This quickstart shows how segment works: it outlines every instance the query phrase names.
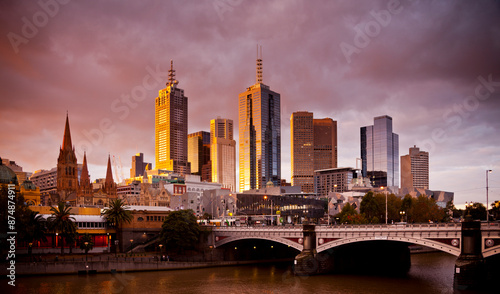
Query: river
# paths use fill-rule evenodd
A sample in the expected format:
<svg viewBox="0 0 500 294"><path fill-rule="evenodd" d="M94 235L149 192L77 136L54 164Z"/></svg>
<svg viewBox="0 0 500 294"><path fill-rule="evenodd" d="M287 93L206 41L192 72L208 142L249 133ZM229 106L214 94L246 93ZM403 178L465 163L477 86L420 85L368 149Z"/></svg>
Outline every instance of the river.
<svg viewBox="0 0 500 294"><path fill-rule="evenodd" d="M67 275L59 276L46 276L18 277L16 281L17 285L13 293L34 293L41 294L64 293L85 293L89 294L112 293L142 293L146 294L163 293L218 293L222 294L233 293L389 293L402 293L406 294L417 293L453 293L453 274L456 257L443 253L433 253L415 254L411 256L412 264L410 271L406 276L402 277L343 275L327 275L300 277L291 274L291 267L285 264L273 265L255 265L169 271L119 273L114 275L110 274L100 274L88 276Z"/></svg>

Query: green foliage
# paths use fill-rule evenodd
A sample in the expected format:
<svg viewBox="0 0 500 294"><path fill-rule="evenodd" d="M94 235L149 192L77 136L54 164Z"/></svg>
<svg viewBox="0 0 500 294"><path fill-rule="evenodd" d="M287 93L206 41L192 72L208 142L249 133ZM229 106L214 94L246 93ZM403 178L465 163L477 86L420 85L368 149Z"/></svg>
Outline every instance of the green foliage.
<svg viewBox="0 0 500 294"><path fill-rule="evenodd" d="M104 210L102 214L106 219L108 223L114 224L117 229L121 227L121 224L126 223L124 222L130 223L132 220L132 213L126 209L126 204L120 199L116 199L110 203L110 207Z"/></svg>
<svg viewBox="0 0 500 294"><path fill-rule="evenodd" d="M367 223L367 221L364 215L360 214L358 214L355 208L348 203L346 203L342 209L342 211L336 215L335 214L336 219L338 217L341 224L363 224Z"/></svg>
<svg viewBox="0 0 500 294"><path fill-rule="evenodd" d="M20 239L27 242L32 243L39 241L46 241L47 223L45 219L40 215L36 212L32 211L28 209L25 214L21 217L22 228L19 233Z"/></svg>
<svg viewBox="0 0 500 294"><path fill-rule="evenodd" d="M75 237L77 228L74 222L75 218L71 217L70 206L63 203L64 202L59 202L58 205L51 208L52 215L48 218L47 223L49 230L62 236L61 241L61 254L64 254L64 241L66 238L66 241L72 243Z"/></svg>
<svg viewBox="0 0 500 294"><path fill-rule="evenodd" d="M494 220L500 220L500 201L496 201L490 205L492 206L492 207L490 211L490 215L492 215Z"/></svg>
<svg viewBox="0 0 500 294"><path fill-rule="evenodd" d="M88 252L88 251L92 250L94 245L91 234L86 233L82 235L79 240L79 247L80 249L85 251L86 255ZM88 242L87 243L87 244L84 243Z"/></svg>
<svg viewBox="0 0 500 294"><path fill-rule="evenodd" d="M169 213L164 222L160 234L160 243L164 245L166 250L169 250L179 252L190 249L194 249L198 243L201 231L201 229L197 222L197 220L192 210L182 210L178 211L174 211Z"/></svg>
<svg viewBox="0 0 500 294"><path fill-rule="evenodd" d="M422 195L417 198L412 198L412 202L410 210L407 212L408 220L409 222L422 223L431 221L434 222L438 222L442 221L446 218L446 214L444 209L440 208L436 203L434 199L430 198L429 199L426 195Z"/></svg>
<svg viewBox="0 0 500 294"><path fill-rule="evenodd" d="M481 203L477 203L477 202L466 207L466 215L467 213L471 215L473 220L486 220L486 207Z"/></svg>

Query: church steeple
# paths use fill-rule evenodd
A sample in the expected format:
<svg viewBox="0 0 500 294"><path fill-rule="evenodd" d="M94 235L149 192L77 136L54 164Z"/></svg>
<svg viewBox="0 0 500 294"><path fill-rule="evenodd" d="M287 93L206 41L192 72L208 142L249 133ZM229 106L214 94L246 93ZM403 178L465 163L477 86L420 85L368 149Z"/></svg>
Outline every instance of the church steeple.
<svg viewBox="0 0 500 294"><path fill-rule="evenodd" d="M117 186L113 179L112 171L111 166L110 155L108 155L108 159L106 176L104 186L104 190L105 192L108 196L108 198L112 198L116 197L117 187Z"/></svg>
<svg viewBox="0 0 500 294"><path fill-rule="evenodd" d="M80 193L86 196L90 195L92 192L92 186L90 180L90 176L88 171L86 155L86 152L84 152L84 156L83 161L81 174L80 179L80 183L79 187L80 189Z"/></svg>
<svg viewBox="0 0 500 294"><path fill-rule="evenodd" d="M78 192L78 171L77 160L74 148L71 141L71 138L68 113L66 119L65 128L62 146L61 146L57 164L57 189L60 196L60 200L65 201L67 197L74 193Z"/></svg>
<svg viewBox="0 0 500 294"><path fill-rule="evenodd" d="M72 150L73 148L71 140L70 128L69 124L69 120L68 113L67 114L65 128L63 140L62 147L61 149L66 150Z"/></svg>

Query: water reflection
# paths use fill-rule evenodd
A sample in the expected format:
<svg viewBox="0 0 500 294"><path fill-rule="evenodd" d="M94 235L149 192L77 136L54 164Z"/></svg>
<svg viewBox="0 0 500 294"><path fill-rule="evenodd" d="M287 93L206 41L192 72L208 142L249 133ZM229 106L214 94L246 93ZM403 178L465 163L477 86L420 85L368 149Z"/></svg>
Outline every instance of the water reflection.
<svg viewBox="0 0 500 294"><path fill-rule="evenodd" d="M154 272L142 272L92 275L93 276L78 276L74 275L39 277L19 277L15 293L85 293L89 294L106 293L144 293L148 294L161 293L307 293L403 293L407 294L418 293L453 293L453 270L456 257L442 253L412 255L412 266L407 276L403 277L364 276L346 275L326 275L306 277L293 276L290 265L270 265L246 266Z"/></svg>

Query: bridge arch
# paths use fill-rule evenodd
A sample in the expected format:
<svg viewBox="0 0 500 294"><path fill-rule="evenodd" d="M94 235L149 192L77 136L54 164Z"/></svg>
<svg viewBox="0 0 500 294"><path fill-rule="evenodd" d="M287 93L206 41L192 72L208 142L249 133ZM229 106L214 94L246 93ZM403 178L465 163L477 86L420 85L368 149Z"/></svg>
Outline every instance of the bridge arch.
<svg viewBox="0 0 500 294"><path fill-rule="evenodd" d="M382 236L362 236L358 237L344 238L325 243L317 246L317 251L318 253L343 245L361 242L368 241L389 241L402 242L425 246L439 250L458 257L460 254L460 248L451 246L437 241L427 239L423 239L408 237Z"/></svg>
<svg viewBox="0 0 500 294"><path fill-rule="evenodd" d="M283 244L293 248L299 251L300 253L303 249L303 245L299 244L298 243L291 240L285 238L275 237L269 236L271 237L253 236L231 236L215 242L215 246L218 247L233 242L243 240L248 240L252 239L263 240L271 241Z"/></svg>

